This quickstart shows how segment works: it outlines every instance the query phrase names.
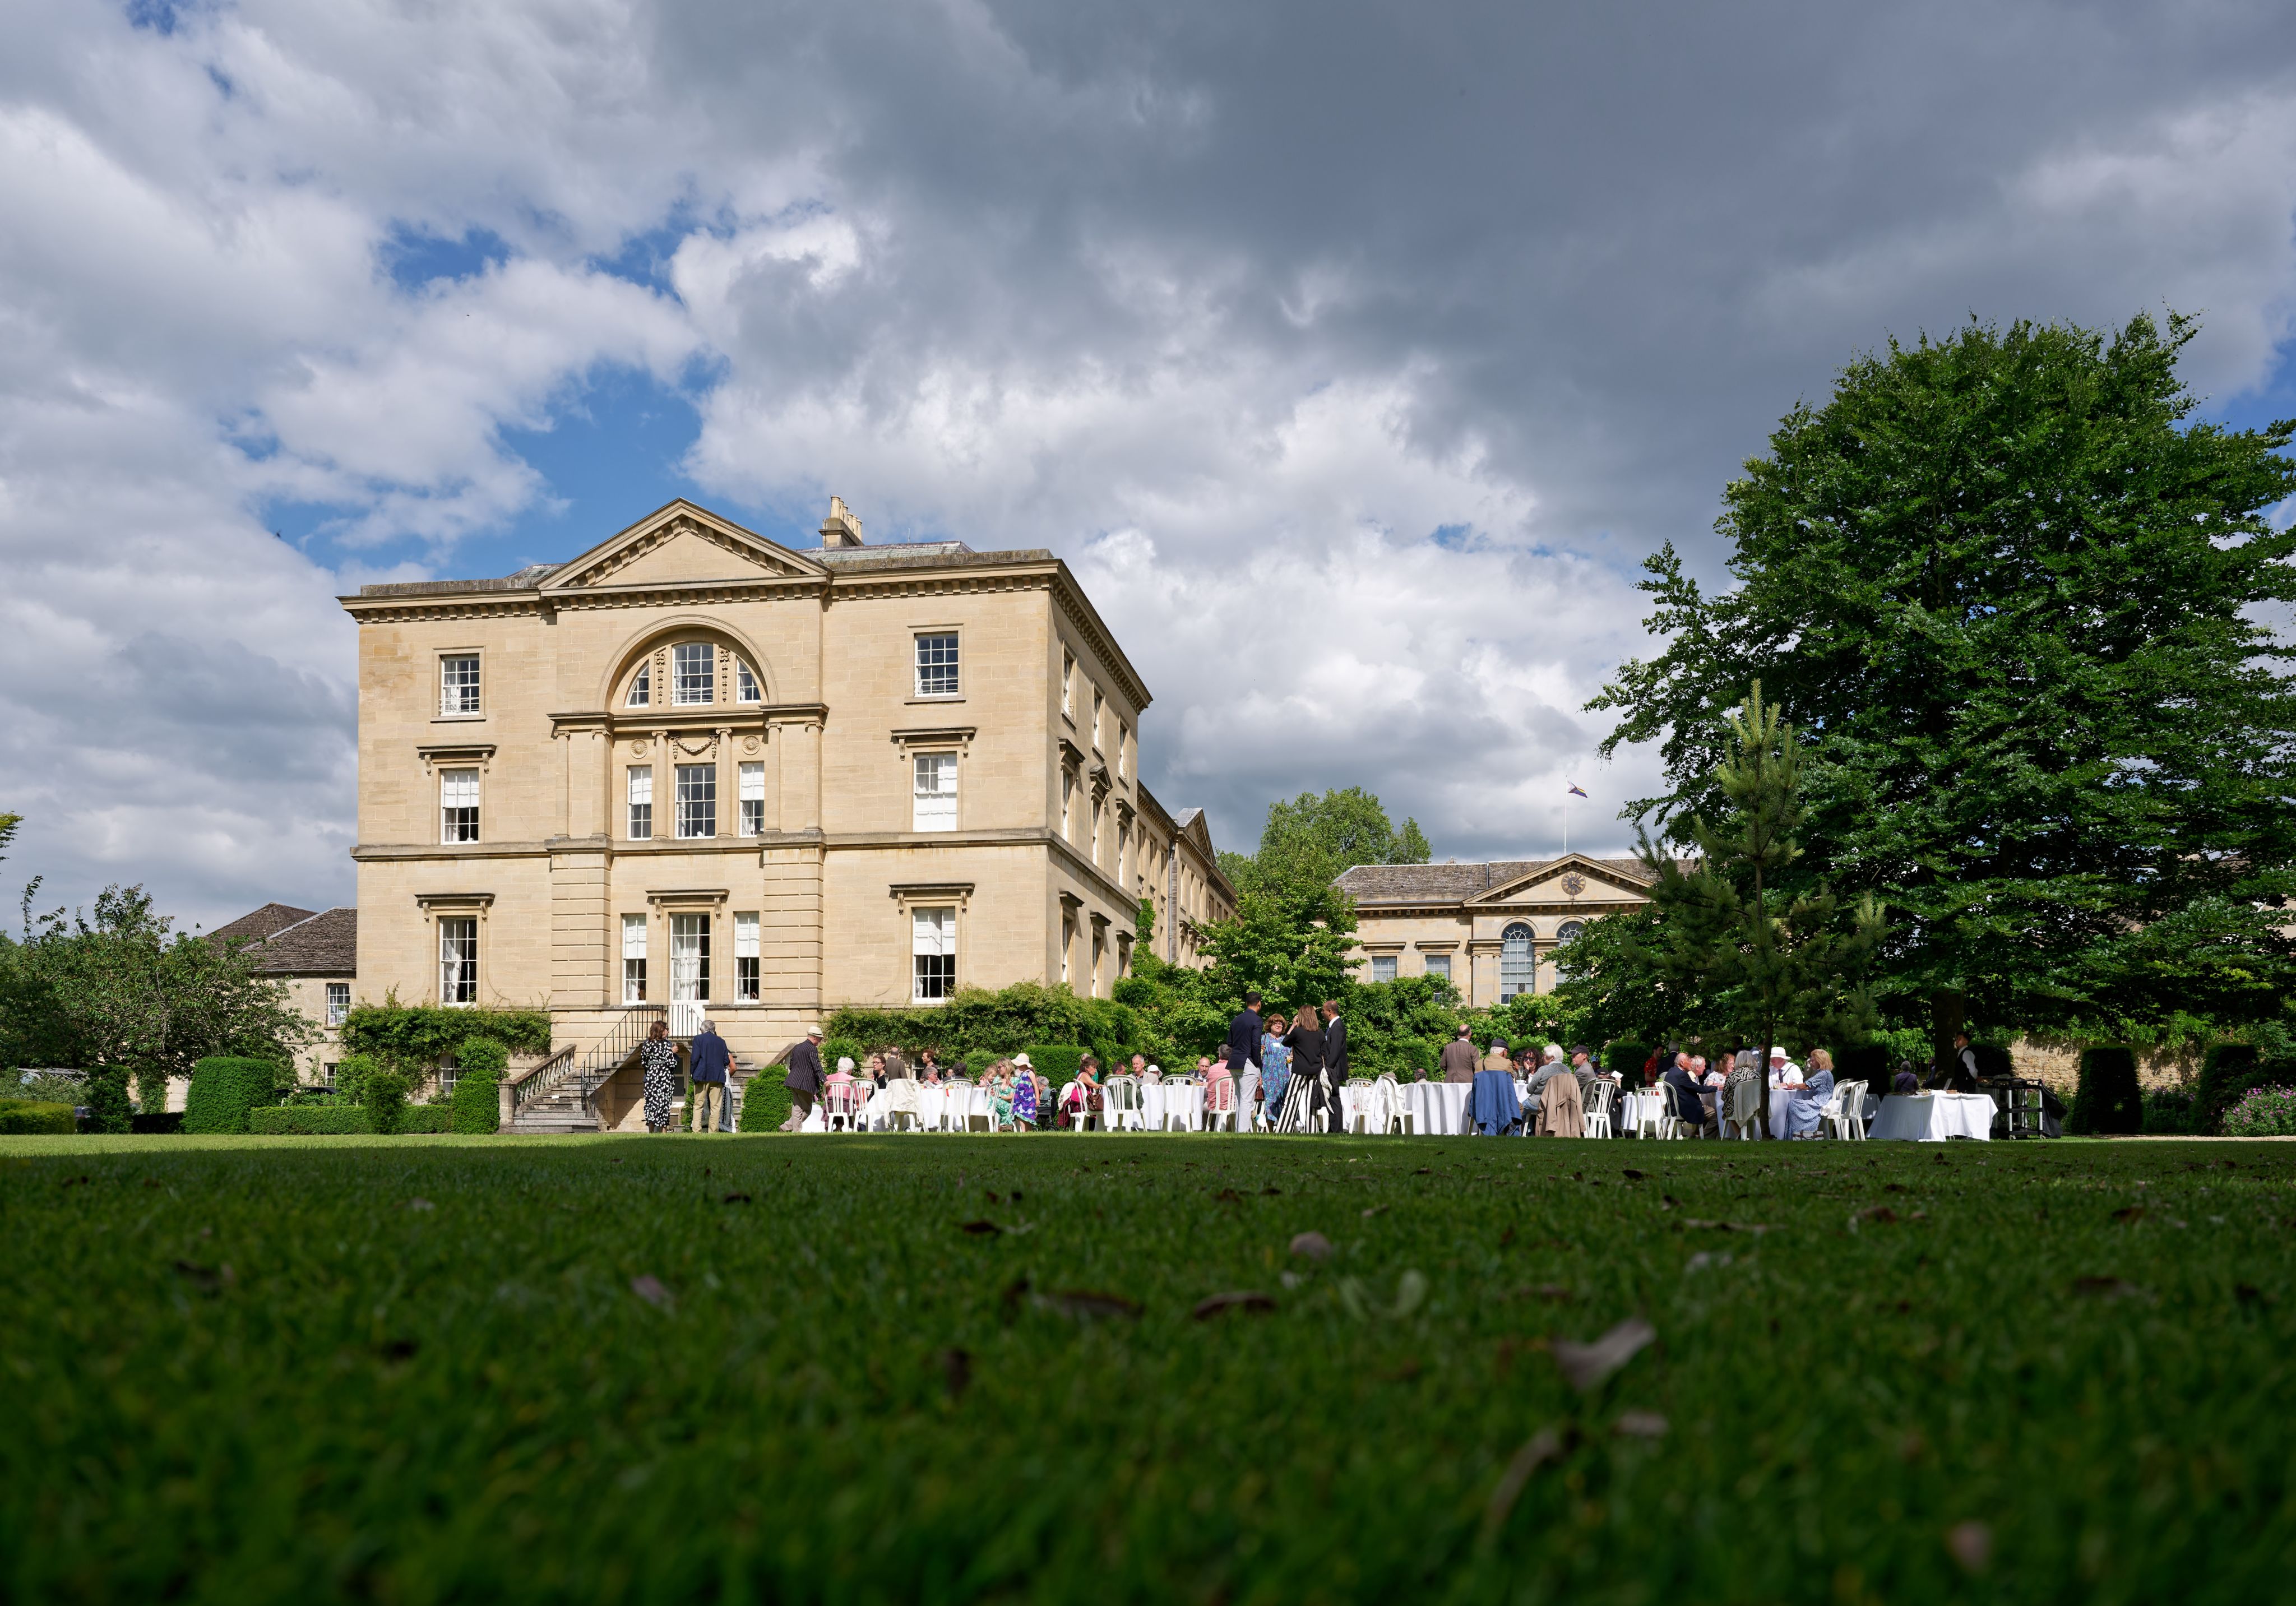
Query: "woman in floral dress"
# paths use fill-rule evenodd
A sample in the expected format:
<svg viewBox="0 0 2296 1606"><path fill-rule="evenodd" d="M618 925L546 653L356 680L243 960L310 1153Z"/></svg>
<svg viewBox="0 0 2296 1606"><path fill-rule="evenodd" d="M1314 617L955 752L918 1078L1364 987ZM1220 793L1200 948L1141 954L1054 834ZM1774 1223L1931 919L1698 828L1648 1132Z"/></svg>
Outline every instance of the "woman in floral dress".
<svg viewBox="0 0 2296 1606"><path fill-rule="evenodd" d="M638 1056L643 1073L645 1123L650 1133L657 1134L669 1130L673 1120L671 1105L676 1085L677 1057L676 1045L668 1039L666 1022L655 1020L647 1037L639 1046Z"/></svg>
<svg viewBox="0 0 2296 1606"><path fill-rule="evenodd" d="M1034 1071L1026 1053L1016 1056L1013 1065L1013 1076L1011 1105L1011 1113L1017 1130L1025 1131L1033 1128L1037 1114L1037 1086Z"/></svg>

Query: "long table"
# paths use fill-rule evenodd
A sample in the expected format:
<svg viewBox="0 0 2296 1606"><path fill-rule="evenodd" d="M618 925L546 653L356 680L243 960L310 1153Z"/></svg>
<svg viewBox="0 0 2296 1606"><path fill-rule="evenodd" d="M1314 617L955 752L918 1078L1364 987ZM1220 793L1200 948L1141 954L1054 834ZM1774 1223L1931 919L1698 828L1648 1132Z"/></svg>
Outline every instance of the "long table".
<svg viewBox="0 0 2296 1606"><path fill-rule="evenodd" d="M1868 1133L1869 1139L1928 1142L1938 1142L1958 1136L1989 1142L1997 1110L1995 1102L1987 1094L1929 1092L1912 1094L1886 1095Z"/></svg>

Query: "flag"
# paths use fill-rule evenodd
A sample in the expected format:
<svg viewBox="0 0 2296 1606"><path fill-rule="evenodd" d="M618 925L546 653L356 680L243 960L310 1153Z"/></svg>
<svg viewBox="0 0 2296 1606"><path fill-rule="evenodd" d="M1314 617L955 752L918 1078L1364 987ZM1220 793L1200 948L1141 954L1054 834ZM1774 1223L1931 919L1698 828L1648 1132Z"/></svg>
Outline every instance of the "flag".
<svg viewBox="0 0 2296 1606"><path fill-rule="evenodd" d="M1574 783L1570 783L1568 788L1569 793L1583 798L1587 797L1587 793Z"/></svg>

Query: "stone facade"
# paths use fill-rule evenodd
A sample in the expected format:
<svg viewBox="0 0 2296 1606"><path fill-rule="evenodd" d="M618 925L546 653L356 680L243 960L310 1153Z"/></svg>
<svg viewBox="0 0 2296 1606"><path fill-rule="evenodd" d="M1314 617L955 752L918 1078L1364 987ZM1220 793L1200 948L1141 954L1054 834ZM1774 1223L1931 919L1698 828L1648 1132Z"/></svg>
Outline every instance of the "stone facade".
<svg viewBox="0 0 2296 1606"><path fill-rule="evenodd" d="M769 1057L837 1005L910 1005L954 987L1038 980L1104 996L1130 963L1138 901L1149 898L1183 963L1194 958L1189 924L1234 912L1200 815L1168 814L1139 783L1140 725L1150 694L1063 562L1043 550L976 553L956 542L869 547L842 502L833 502L820 551L786 548L679 500L569 562L495 580L370 586L341 602L359 625L359 997L548 1008L562 1044L601 1039L631 1003L705 1005L739 1055Z"/></svg>
<svg viewBox="0 0 2296 1606"><path fill-rule="evenodd" d="M1366 981L1446 971L1466 1001L1475 1007L1495 1006L1521 991L1548 992L1557 984L1554 954L1587 921L1645 903L1651 877L1637 859L1599 859L1575 853L1547 860L1438 864L1355 866L1334 883L1356 901L1357 976Z"/></svg>
<svg viewBox="0 0 2296 1606"><path fill-rule="evenodd" d="M332 1068L342 1053L338 1025L355 992L357 961L357 917L356 909L340 907L317 913L273 902L208 934L209 941L245 945L256 971L279 979L286 986L290 1003L312 1023L318 1036L297 1053L296 1069L302 1081L332 1082Z"/></svg>

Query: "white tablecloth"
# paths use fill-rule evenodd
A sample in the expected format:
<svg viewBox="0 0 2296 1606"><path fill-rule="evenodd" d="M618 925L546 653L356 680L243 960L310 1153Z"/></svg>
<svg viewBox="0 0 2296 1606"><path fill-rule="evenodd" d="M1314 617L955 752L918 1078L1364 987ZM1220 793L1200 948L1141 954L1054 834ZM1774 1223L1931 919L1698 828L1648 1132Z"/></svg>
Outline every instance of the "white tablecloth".
<svg viewBox="0 0 2296 1606"><path fill-rule="evenodd" d="M1869 1138L1909 1141L1942 1141L1954 1135L1989 1141L1997 1108L1989 1095L1937 1092L1907 1095L1893 1094L1882 1099L1881 1110L1869 1130Z"/></svg>
<svg viewBox="0 0 2296 1606"><path fill-rule="evenodd" d="M1413 1130L1420 1135L1460 1135L1472 1130L1470 1116L1472 1085L1434 1081L1399 1083L1406 1108L1414 1117Z"/></svg>
<svg viewBox="0 0 2296 1606"><path fill-rule="evenodd" d="M1147 1131L1165 1131L1175 1122L1181 1130L1194 1131L1202 1130L1205 1088L1200 1085L1186 1082L1144 1084L1141 1089L1143 1119Z"/></svg>
<svg viewBox="0 0 2296 1606"><path fill-rule="evenodd" d="M1614 1127L1619 1136L1638 1136L1644 1120L1655 1122L1665 1114L1663 1094L1654 1089L1644 1090L1626 1090L1620 1096L1614 1119Z"/></svg>

